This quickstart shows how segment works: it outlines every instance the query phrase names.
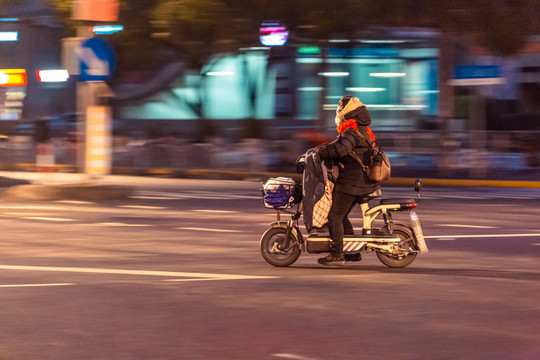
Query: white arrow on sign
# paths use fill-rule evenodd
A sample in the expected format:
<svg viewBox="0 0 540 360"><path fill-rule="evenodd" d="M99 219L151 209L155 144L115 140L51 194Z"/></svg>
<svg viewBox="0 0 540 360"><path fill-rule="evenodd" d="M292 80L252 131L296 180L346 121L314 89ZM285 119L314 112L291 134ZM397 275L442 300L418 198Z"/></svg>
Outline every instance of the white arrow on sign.
<svg viewBox="0 0 540 360"><path fill-rule="evenodd" d="M89 67L86 71L87 75L92 76L110 76L110 66L109 61L98 58L92 49L84 47L78 49L78 55L80 60L85 63Z"/></svg>

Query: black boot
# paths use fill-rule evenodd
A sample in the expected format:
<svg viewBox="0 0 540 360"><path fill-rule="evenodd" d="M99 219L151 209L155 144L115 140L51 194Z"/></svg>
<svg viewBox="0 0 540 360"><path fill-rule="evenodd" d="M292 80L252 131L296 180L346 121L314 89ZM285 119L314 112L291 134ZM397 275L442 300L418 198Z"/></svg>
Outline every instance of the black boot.
<svg viewBox="0 0 540 360"><path fill-rule="evenodd" d="M318 259L318 263L323 265L330 266L344 266L346 262L345 257L342 253L341 255L336 255L330 254L326 256L326 257Z"/></svg>

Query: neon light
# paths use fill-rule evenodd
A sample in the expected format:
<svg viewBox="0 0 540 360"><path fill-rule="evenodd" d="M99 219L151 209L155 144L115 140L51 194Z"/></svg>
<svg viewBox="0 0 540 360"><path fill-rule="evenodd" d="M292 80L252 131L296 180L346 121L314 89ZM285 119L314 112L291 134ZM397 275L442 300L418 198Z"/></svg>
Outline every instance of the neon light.
<svg viewBox="0 0 540 360"><path fill-rule="evenodd" d="M260 41L262 45L269 46L283 46L287 41L289 34L285 26L281 26L277 23L263 23L260 29Z"/></svg>
<svg viewBox="0 0 540 360"><path fill-rule="evenodd" d="M389 73L370 73L369 75L373 77L402 77L406 75L406 73L393 73L387 72Z"/></svg>
<svg viewBox="0 0 540 360"><path fill-rule="evenodd" d="M99 35L112 34L116 32L123 31L125 26L121 25L99 25L93 27L93 31L94 33Z"/></svg>
<svg viewBox="0 0 540 360"><path fill-rule="evenodd" d="M298 50L298 54L301 55L319 55L321 50L320 47L314 46L303 46L305 47L300 47Z"/></svg>
<svg viewBox="0 0 540 360"><path fill-rule="evenodd" d="M286 43L288 36L288 32L278 32L266 35L261 35L260 38L261 43L266 46L282 46Z"/></svg>
<svg viewBox="0 0 540 360"><path fill-rule="evenodd" d="M214 72L207 72L206 75L211 76L230 76L235 75L235 72L231 72L223 71L220 72L218 71Z"/></svg>
<svg viewBox="0 0 540 360"><path fill-rule="evenodd" d="M0 41L18 41L18 32L0 32Z"/></svg>
<svg viewBox="0 0 540 360"><path fill-rule="evenodd" d="M336 77L341 77L348 76L351 74L348 72L322 72L317 74L321 76Z"/></svg>
<svg viewBox="0 0 540 360"><path fill-rule="evenodd" d="M68 80L69 76L68 71L66 70L37 70L36 72L38 80L38 81L43 82L64 82Z"/></svg>
<svg viewBox="0 0 540 360"><path fill-rule="evenodd" d="M320 58L300 58L295 60L297 61L295 62L300 63L309 64L318 63L322 63L322 59Z"/></svg>
<svg viewBox="0 0 540 360"><path fill-rule="evenodd" d="M26 86L27 82L27 77L25 69L0 69L0 86Z"/></svg>
<svg viewBox="0 0 540 360"><path fill-rule="evenodd" d="M365 104L368 109L377 109L397 111L400 110L419 110L424 109L428 107L427 105L411 105L389 104L385 105L375 104ZM335 110L336 106L335 104L324 104L323 107L324 110Z"/></svg>
<svg viewBox="0 0 540 360"><path fill-rule="evenodd" d="M374 44L382 44L399 43L403 43L408 42L405 40L361 40L359 41L363 43Z"/></svg>
<svg viewBox="0 0 540 360"><path fill-rule="evenodd" d="M23 92L19 92L7 91L6 94L6 100L21 100L25 98L26 94Z"/></svg>
<svg viewBox="0 0 540 360"><path fill-rule="evenodd" d="M12 113L2 112L4 113L0 113L0 120L19 120L19 114L17 113Z"/></svg>
<svg viewBox="0 0 540 360"><path fill-rule="evenodd" d="M301 87L297 89L300 91L321 91L324 89L321 87Z"/></svg>
<svg viewBox="0 0 540 360"><path fill-rule="evenodd" d="M427 108L427 105L405 105L395 104L397 105L392 104L384 105L377 104L373 104L371 105L366 105L366 107L373 108L385 109L390 110L417 110Z"/></svg>
<svg viewBox="0 0 540 360"><path fill-rule="evenodd" d="M386 91L386 88L365 87L364 87L350 87L346 88L347 91L364 92L379 92Z"/></svg>

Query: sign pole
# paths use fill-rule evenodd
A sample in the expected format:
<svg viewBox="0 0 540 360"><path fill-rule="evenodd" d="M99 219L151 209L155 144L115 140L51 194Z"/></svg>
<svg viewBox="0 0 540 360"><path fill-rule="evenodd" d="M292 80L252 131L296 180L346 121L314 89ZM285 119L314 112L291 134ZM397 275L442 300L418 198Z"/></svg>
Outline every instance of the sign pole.
<svg viewBox="0 0 540 360"><path fill-rule="evenodd" d="M112 52L102 40L94 37L89 24L99 22L109 22L118 20L119 0L74 0L71 18L78 22L77 31L77 37L84 39L76 49L76 62L79 67L78 71L79 79L77 83L77 118L78 122L77 151L77 168L79 172L84 173L88 176L105 174L110 173L110 168L112 145L102 146L104 144L112 144L110 127L111 119L111 110L109 106L96 107L102 103L100 96L105 92L105 97L109 97L113 94L104 82L110 75L112 68L113 56ZM95 163L100 161L104 162L98 172L91 166L91 162ZM96 155L99 153L109 154L104 158Z"/></svg>
<svg viewBox="0 0 540 360"><path fill-rule="evenodd" d="M91 105L89 101L91 98L88 90L88 83L77 81L76 89L77 93L76 100L77 98L77 144L76 148L77 154L76 165L78 173L85 173L85 165L86 135L86 108ZM81 38L87 38L91 36L88 25L81 24L77 28L77 36Z"/></svg>
<svg viewBox="0 0 540 360"><path fill-rule="evenodd" d="M86 166L85 171L88 176L92 177L110 174L112 159L112 138L111 133L112 129L111 110L110 106L91 106L87 108L86 115Z"/></svg>
<svg viewBox="0 0 540 360"><path fill-rule="evenodd" d="M110 164L111 158L109 155L106 160L108 165L101 167L107 171L93 171L94 166L89 165L90 158L88 152L104 151L113 153L109 146L106 150L97 150L88 146L91 142L96 143L95 134L93 138L89 140L89 129L88 125L90 113L95 119L95 113L88 110L97 106L101 106L103 114L112 114L110 106L105 106L108 98L112 97L113 93L104 81L111 75L113 67L114 57L112 51L104 41L94 37L88 38L89 27L85 27L81 24L79 36L85 40L81 41L77 54L79 66L79 80L77 84L78 137L77 156L77 167L79 172L83 172L89 175L102 175L110 173L111 168ZM112 135L110 131L99 132L99 135L108 138L103 139L103 143L108 144L112 143ZM107 116L110 123L110 115Z"/></svg>

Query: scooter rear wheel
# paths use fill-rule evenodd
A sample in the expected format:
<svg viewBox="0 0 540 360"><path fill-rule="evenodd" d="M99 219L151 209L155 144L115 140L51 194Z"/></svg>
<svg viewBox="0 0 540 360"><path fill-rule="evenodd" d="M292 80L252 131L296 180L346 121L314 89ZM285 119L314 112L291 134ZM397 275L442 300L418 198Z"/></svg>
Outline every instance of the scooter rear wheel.
<svg viewBox="0 0 540 360"><path fill-rule="evenodd" d="M409 227L401 224L393 224L393 234L397 235L402 240L399 244L400 251L396 254L390 254L380 251L376 252L377 256L382 263L389 267L396 268L402 268L407 266L414 261L417 254L416 250L417 248L413 234Z"/></svg>
<svg viewBox="0 0 540 360"><path fill-rule="evenodd" d="M286 237L286 228L275 227L267 230L263 235L260 241L260 248L263 258L270 264L277 267L285 267L291 265L297 260L301 253L300 249L296 244L286 251L281 250L281 247ZM297 243L297 240L293 232L291 235L290 244Z"/></svg>

